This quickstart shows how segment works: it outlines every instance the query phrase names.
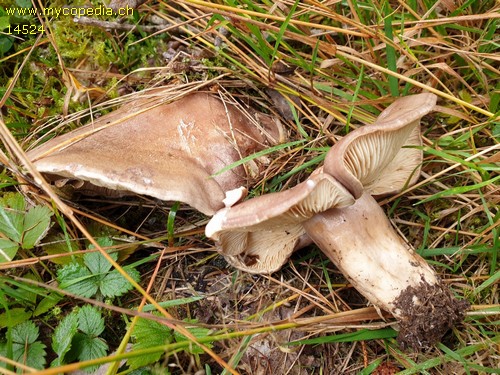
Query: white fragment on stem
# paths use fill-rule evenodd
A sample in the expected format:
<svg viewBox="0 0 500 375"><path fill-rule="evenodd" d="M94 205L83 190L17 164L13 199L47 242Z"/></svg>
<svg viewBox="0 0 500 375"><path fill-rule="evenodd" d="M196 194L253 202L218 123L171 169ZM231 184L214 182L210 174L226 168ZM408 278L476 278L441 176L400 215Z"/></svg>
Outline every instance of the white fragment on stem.
<svg viewBox="0 0 500 375"><path fill-rule="evenodd" d="M239 202L247 196L248 191L245 187L241 186L241 187L231 190L230 190L225 193L225 197L223 200L225 207L230 207Z"/></svg>

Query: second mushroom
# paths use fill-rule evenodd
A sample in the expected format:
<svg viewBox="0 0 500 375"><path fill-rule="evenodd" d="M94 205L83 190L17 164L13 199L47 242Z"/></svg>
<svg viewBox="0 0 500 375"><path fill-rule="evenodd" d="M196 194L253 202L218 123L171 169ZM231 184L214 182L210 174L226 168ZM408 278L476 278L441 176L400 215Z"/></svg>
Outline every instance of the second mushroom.
<svg viewBox="0 0 500 375"><path fill-rule="evenodd" d="M218 242L219 250L234 267L253 273L269 273L278 270L293 252L312 240L327 255L358 291L376 306L392 313L399 323L398 341L402 347L425 348L439 341L449 328L463 319L467 303L456 299L425 260L421 257L397 235L386 216L372 195L385 195L402 190L416 181L422 157L421 149L403 147L420 144L420 119L435 108L436 95L426 93L400 98L382 112L373 124L354 130L334 145L328 153L323 167L314 172L306 181L286 191L264 195L220 210L207 225L205 234Z"/></svg>

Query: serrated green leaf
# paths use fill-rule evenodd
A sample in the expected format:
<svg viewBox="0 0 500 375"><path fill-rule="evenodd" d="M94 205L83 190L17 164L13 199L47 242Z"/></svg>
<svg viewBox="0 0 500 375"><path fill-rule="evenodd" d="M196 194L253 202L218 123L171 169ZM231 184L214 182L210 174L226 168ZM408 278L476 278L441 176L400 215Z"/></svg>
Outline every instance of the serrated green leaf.
<svg viewBox="0 0 500 375"><path fill-rule="evenodd" d="M86 253L84 256L84 262L93 275L102 275L108 272L112 267L111 263L99 252L93 252L91 253ZM112 259L116 261L118 257L117 253L110 254Z"/></svg>
<svg viewBox="0 0 500 375"><path fill-rule="evenodd" d="M141 346L143 348L167 344L171 341L172 336L170 328L163 324L154 320L143 318L139 318L133 330L132 335L135 339L138 345L141 341L142 345L146 344L142 341L146 341L149 346Z"/></svg>
<svg viewBox="0 0 500 375"><path fill-rule="evenodd" d="M103 232L103 234L107 234L104 236L101 236L96 238L97 243L102 247L109 247L113 245L114 243L113 239L108 234L110 232ZM94 247L95 246L91 245L90 244L89 249L93 249Z"/></svg>
<svg viewBox="0 0 500 375"><path fill-rule="evenodd" d="M110 271L112 265L98 252L84 254L84 266L74 263L68 264L58 271L58 278L61 287L75 294L87 297L91 297L100 291L103 296L108 297L114 297L122 295L132 289L132 285L116 270ZM133 267L128 267L127 272L135 281L139 281L139 274ZM115 260L118 258L117 252L109 255Z"/></svg>
<svg viewBox="0 0 500 375"><path fill-rule="evenodd" d="M210 332L210 330L206 328L202 327L185 327L195 338L202 338L208 336ZM197 345L189 345L186 349L186 351L192 354L203 354L204 352L202 348ZM174 336L176 342L179 342L189 340L185 336L175 331ZM203 344L210 348L212 344L208 343Z"/></svg>
<svg viewBox="0 0 500 375"><path fill-rule="evenodd" d="M0 328L13 327L28 320L32 316L31 312L27 311L23 308L14 308L8 310L10 311L0 314Z"/></svg>
<svg viewBox="0 0 500 375"><path fill-rule="evenodd" d="M102 279L99 284L99 288L104 297L115 297L120 296L131 290L133 288L132 284L123 277L117 270L113 270L113 271L107 274ZM139 281L140 275L138 271L133 268L126 269L127 273L131 276L134 281Z"/></svg>
<svg viewBox="0 0 500 375"><path fill-rule="evenodd" d="M6 194L0 201L0 232L2 233L10 239L20 244L21 243L23 223L25 203L23 197L19 194Z"/></svg>
<svg viewBox="0 0 500 375"><path fill-rule="evenodd" d="M0 232L12 241L7 243L7 239L2 239L2 243L0 243L0 262L4 262L12 259L15 255L18 249L14 244L17 246L21 245L25 249L32 249L46 233L50 224L51 211L47 208L43 206L37 206L33 207L27 212L25 212L26 204L22 195L17 193L4 195L0 200Z"/></svg>
<svg viewBox="0 0 500 375"><path fill-rule="evenodd" d="M43 369L46 362L45 357L46 353L45 350L45 345L38 341L36 341L39 335L39 330L32 321L27 321L15 326L12 330L12 347L13 359L18 362L37 369Z"/></svg>
<svg viewBox="0 0 500 375"><path fill-rule="evenodd" d="M71 293L89 298L95 295L98 290L96 276L92 275L87 268L77 263L72 263L65 266L57 272L58 276L59 286Z"/></svg>
<svg viewBox="0 0 500 375"><path fill-rule="evenodd" d="M0 238L0 263L2 263L10 261L14 258L19 248L18 244L8 239L6 239Z"/></svg>
<svg viewBox="0 0 500 375"><path fill-rule="evenodd" d="M26 321L14 327L12 331L12 340L14 343L25 344L30 344L36 341L39 335L39 330L32 321Z"/></svg>
<svg viewBox="0 0 500 375"><path fill-rule="evenodd" d="M103 332L105 327L104 320L101 315L100 311L96 308L90 305L86 305L79 309L78 316L78 326L79 330L89 336L93 337L97 337Z"/></svg>
<svg viewBox="0 0 500 375"><path fill-rule="evenodd" d="M104 248L109 247L114 245L114 242L112 238L104 230L101 230L101 232L91 232L94 236L95 240L100 247ZM88 247L88 249L96 249L96 248L93 244L87 243ZM94 226L93 228L95 230L96 230Z"/></svg>
<svg viewBox="0 0 500 375"><path fill-rule="evenodd" d="M23 345L15 343L13 345L13 357L15 361L36 369L43 369L46 363L46 357L45 345L39 341L37 341L28 345Z"/></svg>
<svg viewBox="0 0 500 375"><path fill-rule="evenodd" d="M22 247L25 249L31 249L38 244L41 239L45 236L50 226L51 221L52 211L48 207L42 206L34 206L25 214L24 219L23 228Z"/></svg>
<svg viewBox="0 0 500 375"><path fill-rule="evenodd" d="M167 344L171 342L172 338L171 329L161 323L151 320L140 317L132 332L132 336L135 340L133 347L134 350L139 350ZM129 358L128 363L131 369L139 368L158 361L162 357L162 352L157 352L143 355L139 357Z"/></svg>
<svg viewBox="0 0 500 375"><path fill-rule="evenodd" d="M8 207L17 212L21 212L22 213L24 212L26 207L26 203L23 196L19 193L5 193L0 199L0 206L4 207Z"/></svg>
<svg viewBox="0 0 500 375"><path fill-rule="evenodd" d="M74 338L73 342L74 354L76 354L76 358L81 361L89 360L106 356L108 348L108 345L101 338L95 337L91 337L87 335L81 333L77 333ZM92 372L96 370L99 366L91 366L85 369L88 372Z"/></svg>
<svg viewBox="0 0 500 375"><path fill-rule="evenodd" d="M64 357L67 352L71 349L71 344L74 336L77 332L78 322L78 315L75 313L71 313L61 320L61 321L55 330L52 339L52 348L58 356L51 364L52 368L58 366L64 363Z"/></svg>

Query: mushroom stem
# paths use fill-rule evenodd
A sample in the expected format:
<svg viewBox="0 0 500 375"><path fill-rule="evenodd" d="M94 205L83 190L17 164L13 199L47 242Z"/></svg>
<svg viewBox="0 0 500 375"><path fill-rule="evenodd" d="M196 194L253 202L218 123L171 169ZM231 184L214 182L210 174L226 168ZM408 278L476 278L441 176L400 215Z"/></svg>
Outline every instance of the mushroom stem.
<svg viewBox="0 0 500 375"><path fill-rule="evenodd" d="M359 292L375 305L392 313L398 320L400 327L398 341L402 347L422 348L434 344L456 323L462 320L467 303L456 300L447 287L443 284L423 258L414 252L395 232L385 214L371 194L365 192L353 205L342 208L334 208L316 215L302 224L306 232L339 269Z"/></svg>

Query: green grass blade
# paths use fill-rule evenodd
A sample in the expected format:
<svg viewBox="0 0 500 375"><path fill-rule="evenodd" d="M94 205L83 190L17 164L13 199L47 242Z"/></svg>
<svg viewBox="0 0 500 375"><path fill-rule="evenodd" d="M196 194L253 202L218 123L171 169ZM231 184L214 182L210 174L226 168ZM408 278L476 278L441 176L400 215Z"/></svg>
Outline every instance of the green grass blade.
<svg viewBox="0 0 500 375"><path fill-rule="evenodd" d="M303 340L299 340L288 343L288 345L292 346L297 345L310 345L330 343L337 342L350 342L370 340L377 339L392 338L397 336L397 332L391 328L382 328L384 329L373 330L363 329L355 332L335 335L326 336Z"/></svg>
<svg viewBox="0 0 500 375"><path fill-rule="evenodd" d="M257 158L283 149L297 146L306 142L305 140L299 140L297 141L291 142L274 146L269 148L250 155L242 159L223 168L210 177L214 177L219 175L225 172L237 167Z"/></svg>
<svg viewBox="0 0 500 375"><path fill-rule="evenodd" d="M468 186L458 187L452 188L435 194L428 198L422 200L416 203L417 205L432 201L443 197L447 197L466 193L475 190L480 189L491 184L492 185L500 179L500 176L497 176L487 181L483 181L483 182Z"/></svg>
<svg viewBox="0 0 500 375"><path fill-rule="evenodd" d="M294 14L297 7L299 3L299 0L296 0L280 28L278 33L276 36L275 46L271 56L271 64L275 61L278 50L284 35L288 28L291 19Z"/></svg>
<svg viewBox="0 0 500 375"><path fill-rule="evenodd" d="M204 296L191 296L193 297L182 298L178 298L178 299L160 302L158 302L159 305L164 308L168 308L177 306L181 306L186 304L195 302L201 300L205 298ZM147 312L156 311L156 307L151 304L146 304L142 310L143 312Z"/></svg>
<svg viewBox="0 0 500 375"><path fill-rule="evenodd" d="M390 7L388 2L384 2L384 30L386 38L391 42L386 44L387 68L391 71L397 73L397 67L396 50L391 44L394 38L393 34L393 30L392 26L393 18L390 14L392 11ZM399 96L399 84L398 79L394 76L390 75L388 76L389 88L392 96L397 97Z"/></svg>

